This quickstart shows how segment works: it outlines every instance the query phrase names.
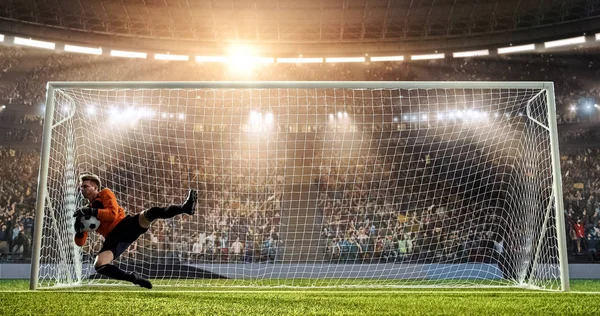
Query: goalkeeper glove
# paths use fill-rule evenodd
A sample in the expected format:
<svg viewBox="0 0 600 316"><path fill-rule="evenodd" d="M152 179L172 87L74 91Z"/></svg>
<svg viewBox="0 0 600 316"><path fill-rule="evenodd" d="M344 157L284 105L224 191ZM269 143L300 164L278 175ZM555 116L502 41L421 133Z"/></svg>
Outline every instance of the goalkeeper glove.
<svg viewBox="0 0 600 316"><path fill-rule="evenodd" d="M73 217L81 217L92 216L97 217L98 215L98 209L94 208L84 207L82 208L78 208L74 214L73 213Z"/></svg>

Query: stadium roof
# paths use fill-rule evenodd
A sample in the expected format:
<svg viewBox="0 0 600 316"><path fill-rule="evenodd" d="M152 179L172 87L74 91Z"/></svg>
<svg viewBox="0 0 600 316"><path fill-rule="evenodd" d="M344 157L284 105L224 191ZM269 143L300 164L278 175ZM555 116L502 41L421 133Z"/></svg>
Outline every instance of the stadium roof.
<svg viewBox="0 0 600 316"><path fill-rule="evenodd" d="M270 44L301 44L390 43L460 38L546 28L581 21L588 21L600 16L600 7L595 0L365 0L157 0L0 0L0 30L14 31L15 27L7 27L12 23L40 26L46 28L67 30L115 36L210 43L235 42Z"/></svg>

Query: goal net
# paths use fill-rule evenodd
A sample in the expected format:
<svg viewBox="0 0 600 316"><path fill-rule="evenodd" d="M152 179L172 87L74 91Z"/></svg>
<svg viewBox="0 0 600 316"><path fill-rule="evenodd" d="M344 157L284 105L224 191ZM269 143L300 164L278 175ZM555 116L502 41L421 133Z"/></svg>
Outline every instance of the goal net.
<svg viewBox="0 0 600 316"><path fill-rule="evenodd" d="M182 203L189 188L199 189L199 201L195 215L155 221L148 232L131 245L114 263L127 272L136 271L159 285L188 286L451 287L525 287L554 290L568 290L561 186L552 83L448 82L355 82L83 83L49 83L38 199L31 288L64 286L116 284L96 274L92 265L104 238L93 233L84 247L75 246L72 213L86 202L78 191L78 175L88 171L100 176L103 186L111 189L128 215L133 215L151 207Z"/></svg>

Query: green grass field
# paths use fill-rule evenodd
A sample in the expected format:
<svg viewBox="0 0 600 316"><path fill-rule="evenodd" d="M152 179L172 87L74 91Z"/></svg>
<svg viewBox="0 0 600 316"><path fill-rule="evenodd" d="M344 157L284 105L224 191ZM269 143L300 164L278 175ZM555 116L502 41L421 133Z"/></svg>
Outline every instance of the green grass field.
<svg viewBox="0 0 600 316"><path fill-rule="evenodd" d="M571 280L571 293L511 289L366 289L281 289L226 288L220 287L195 289L188 287L157 287L151 291L129 286L87 287L59 290L28 291L28 280L2 280L0 284L0 315L278 315L424 315L455 315L459 314L478 315L598 315L600 311L600 280Z"/></svg>

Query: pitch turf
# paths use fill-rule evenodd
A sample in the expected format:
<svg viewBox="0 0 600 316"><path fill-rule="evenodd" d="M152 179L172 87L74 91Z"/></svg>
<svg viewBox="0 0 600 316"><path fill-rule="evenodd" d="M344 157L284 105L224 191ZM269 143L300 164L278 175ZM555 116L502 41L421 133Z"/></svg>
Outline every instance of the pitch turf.
<svg viewBox="0 0 600 316"><path fill-rule="evenodd" d="M205 288L192 292L190 288L160 287L155 290L144 290L128 286L90 287L66 290L27 291L28 282L24 280L2 280L0 286L0 315L194 315L397 315L401 314L414 315L432 314L441 315L597 315L600 310L600 281L590 280L572 280L570 293L523 290L479 289L434 290L422 289L320 289L300 290L294 289L257 290L250 288Z"/></svg>

